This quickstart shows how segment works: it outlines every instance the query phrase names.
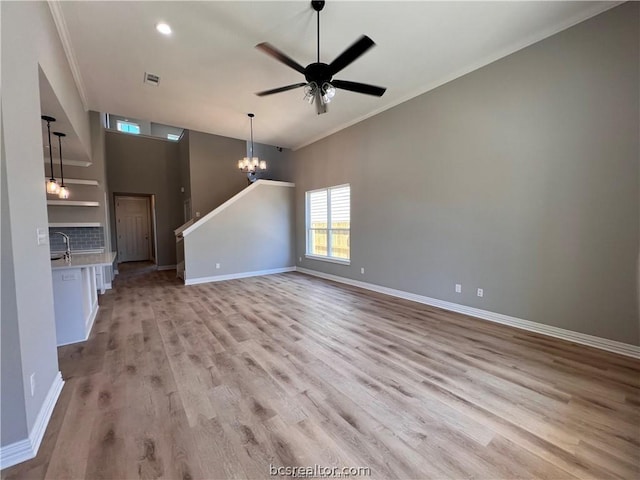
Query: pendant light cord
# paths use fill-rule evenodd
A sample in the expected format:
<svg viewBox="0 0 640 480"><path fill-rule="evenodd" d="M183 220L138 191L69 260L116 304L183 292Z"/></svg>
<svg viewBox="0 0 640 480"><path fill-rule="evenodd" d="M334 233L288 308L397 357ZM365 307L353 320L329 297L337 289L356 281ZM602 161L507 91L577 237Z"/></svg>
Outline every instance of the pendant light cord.
<svg viewBox="0 0 640 480"><path fill-rule="evenodd" d="M60 158L61 174L61 186L64 186L63 166L62 154L61 141L61 136L58 136L59 142L59 154Z"/></svg>
<svg viewBox="0 0 640 480"><path fill-rule="evenodd" d="M51 121L47 120L48 138L49 147L50 159L51 179L54 179L53 163L52 152L51 139L50 122Z"/></svg>
<svg viewBox="0 0 640 480"><path fill-rule="evenodd" d="M251 130L251 144L250 157L253 158L253 116L250 116Z"/></svg>
<svg viewBox="0 0 640 480"><path fill-rule="evenodd" d="M320 63L320 11L317 11L317 62Z"/></svg>

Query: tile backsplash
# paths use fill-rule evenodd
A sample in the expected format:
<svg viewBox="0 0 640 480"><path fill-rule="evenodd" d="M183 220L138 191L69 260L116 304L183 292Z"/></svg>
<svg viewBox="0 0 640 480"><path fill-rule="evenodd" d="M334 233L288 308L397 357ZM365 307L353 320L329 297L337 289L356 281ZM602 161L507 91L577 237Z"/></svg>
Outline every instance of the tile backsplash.
<svg viewBox="0 0 640 480"><path fill-rule="evenodd" d="M66 248L63 237L54 232L62 232L70 237L71 251L86 250L104 249L105 245L104 236L104 227L49 227L50 251L55 252L64 251Z"/></svg>

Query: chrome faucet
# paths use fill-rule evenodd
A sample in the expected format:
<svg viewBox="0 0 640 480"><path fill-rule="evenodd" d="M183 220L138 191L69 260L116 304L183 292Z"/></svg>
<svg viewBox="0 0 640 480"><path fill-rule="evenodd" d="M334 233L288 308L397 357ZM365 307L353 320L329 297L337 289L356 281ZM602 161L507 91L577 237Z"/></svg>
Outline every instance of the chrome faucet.
<svg viewBox="0 0 640 480"><path fill-rule="evenodd" d="M72 260L71 259L71 258L70 237L66 234L62 232L58 231L53 233L58 234L60 234L64 239L64 241L66 245L66 250L63 258L68 261Z"/></svg>

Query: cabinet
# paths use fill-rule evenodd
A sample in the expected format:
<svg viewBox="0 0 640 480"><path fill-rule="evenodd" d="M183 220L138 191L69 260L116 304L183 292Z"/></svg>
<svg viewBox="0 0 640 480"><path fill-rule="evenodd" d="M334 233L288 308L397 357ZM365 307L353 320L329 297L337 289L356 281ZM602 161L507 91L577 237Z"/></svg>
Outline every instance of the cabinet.
<svg viewBox="0 0 640 480"><path fill-rule="evenodd" d="M84 254L72 255L70 263L63 259L52 261L52 275L57 342L58 346L85 341L89 335L98 311L98 292L104 293L105 289L110 287L112 271L112 265L115 259L115 252L97 254Z"/></svg>
<svg viewBox="0 0 640 480"><path fill-rule="evenodd" d="M95 266L80 267L56 270L52 270L57 342L58 346L79 342L87 339L98 311L98 307Z"/></svg>

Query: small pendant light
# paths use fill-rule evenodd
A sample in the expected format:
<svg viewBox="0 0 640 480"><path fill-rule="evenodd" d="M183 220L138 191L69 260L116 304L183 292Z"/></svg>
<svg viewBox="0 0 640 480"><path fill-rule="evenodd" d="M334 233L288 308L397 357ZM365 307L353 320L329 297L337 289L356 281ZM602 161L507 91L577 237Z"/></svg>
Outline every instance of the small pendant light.
<svg viewBox="0 0 640 480"><path fill-rule="evenodd" d="M59 198L64 199L68 199L70 195L69 189L64 185L63 166L63 162L61 142L61 138L66 136L66 134L59 132L54 132L52 133L58 137L59 149L60 164L61 170L61 180L60 189L58 194Z"/></svg>
<svg viewBox="0 0 640 480"><path fill-rule="evenodd" d="M47 122L48 140L50 160L50 179L47 181L46 190L48 194L59 194L60 187L56 180L54 176L53 165L52 151L51 144L51 138L50 123L57 120L53 117L44 115L40 118Z"/></svg>

